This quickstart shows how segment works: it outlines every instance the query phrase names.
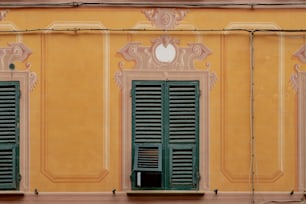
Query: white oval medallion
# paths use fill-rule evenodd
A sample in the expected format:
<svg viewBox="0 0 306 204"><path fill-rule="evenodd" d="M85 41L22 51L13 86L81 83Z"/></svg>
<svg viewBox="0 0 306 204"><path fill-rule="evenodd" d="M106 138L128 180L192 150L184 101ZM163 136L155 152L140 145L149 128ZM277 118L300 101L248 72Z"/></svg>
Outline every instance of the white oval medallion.
<svg viewBox="0 0 306 204"><path fill-rule="evenodd" d="M172 44L168 44L166 47L162 44L161 44L157 46L155 50L155 53L157 60L163 63L169 63L173 62L176 56L176 50L175 48Z"/></svg>

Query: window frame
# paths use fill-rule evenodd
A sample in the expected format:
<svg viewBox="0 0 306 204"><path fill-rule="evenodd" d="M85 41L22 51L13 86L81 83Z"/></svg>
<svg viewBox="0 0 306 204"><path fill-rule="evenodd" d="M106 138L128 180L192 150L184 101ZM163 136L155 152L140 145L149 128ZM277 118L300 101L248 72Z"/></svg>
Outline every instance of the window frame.
<svg viewBox="0 0 306 204"><path fill-rule="evenodd" d="M132 105L131 92L133 80L162 80L185 81L199 81L200 97L199 109L201 110L199 117L200 124L199 125L199 173L201 178L199 182L199 187L198 191L204 191L209 189L209 137L208 139L209 131L209 92L210 85L209 81L210 75L209 71L195 70L188 70L184 71L170 70L166 71L162 70L122 70L122 191L132 191L132 185L131 179L132 171L132 124Z"/></svg>
<svg viewBox="0 0 306 204"><path fill-rule="evenodd" d="M0 93L3 86L13 86L14 88L14 102L16 106L15 105L14 113L15 117L14 119L15 123L14 132L14 142L11 140L3 142L0 143L0 150L6 153L7 155L9 152L12 157L11 162L7 162L5 163L10 163L12 166L12 171L10 172L12 176L12 180L11 183L0 183L0 190L19 190L20 177L19 158L19 152L20 146L19 148L20 132L19 126L20 120L20 82L18 81L0 81Z"/></svg>
<svg viewBox="0 0 306 204"><path fill-rule="evenodd" d="M132 189L137 190L198 190L199 178L198 173L199 167L199 116L199 102L200 98L199 91L199 81L161 80L140 80L133 80L132 83L132 137L132 160L133 165L132 172ZM192 96L194 111L191 118L189 116L189 120L193 118L192 129L193 127L194 134L192 138L188 137L188 140L180 141L180 139L175 139L171 137L169 126L172 117L170 113L171 93L177 94L183 90L192 87L193 96L189 94L187 98L179 98L184 101ZM156 113L160 114L160 119L156 121L156 123L160 129L152 131L144 131L144 135L140 137L136 137L137 129L136 124L138 124L136 117L139 113L143 117L143 112L137 112L137 97L138 93L141 93L144 87L147 87L145 91L146 93L151 90L155 97L161 101L157 104L160 106L153 105L159 109L151 113L156 117ZM182 154L183 150L185 159L189 158L184 154L187 152L192 154L191 159L184 165L193 165L189 173L188 169L184 179L188 178L191 179L191 185L183 182L182 178L177 178L177 185L171 182L172 178L173 162L173 153ZM157 187L148 187L138 186L138 178L135 174L141 174L146 172L160 172L161 182L161 186ZM138 167L139 146L146 147L142 149L141 154L145 157L140 159L142 166L147 167L140 169ZM146 151L152 151L152 148L155 149L154 158L152 161L152 152L149 160L145 160L147 155ZM151 138L146 138L146 135L151 133L159 137L152 140ZM143 95L139 101L142 107L145 104ZM176 89L171 92L171 87L178 87L181 89ZM150 114L144 117L152 119ZM137 87L141 87L140 92L137 92ZM156 166L155 159L158 159L158 166ZM151 94L145 96L152 98ZM179 108L181 104L174 107ZM183 171L179 167L178 171ZM140 121L139 125L144 123ZM138 129L142 132L144 130Z"/></svg>
<svg viewBox="0 0 306 204"><path fill-rule="evenodd" d="M29 94L31 90L30 84L31 82L31 72L27 71L0 71L0 81L19 81L20 86L19 115L20 124L19 129L20 127L19 138L19 172L21 176L21 180L20 180L18 189L12 191L17 193L20 192L24 192L29 191L29 141L30 143L29 134ZM1 192L3 190L0 190L0 194Z"/></svg>

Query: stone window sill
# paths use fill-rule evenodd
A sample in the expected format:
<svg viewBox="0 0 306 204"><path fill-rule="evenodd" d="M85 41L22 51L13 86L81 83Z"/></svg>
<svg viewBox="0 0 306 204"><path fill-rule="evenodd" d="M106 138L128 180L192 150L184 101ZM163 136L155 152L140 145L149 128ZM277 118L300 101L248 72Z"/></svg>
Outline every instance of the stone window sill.
<svg viewBox="0 0 306 204"><path fill-rule="evenodd" d="M24 196L25 193L22 191L12 191L0 190L0 196L4 195L5 196Z"/></svg>
<svg viewBox="0 0 306 204"><path fill-rule="evenodd" d="M204 196L205 194L205 192L203 191L192 191L174 190L135 190L133 191L128 191L127 194L129 196L148 196L146 195L152 196L156 195L157 196L172 196L170 195L177 196L197 196Z"/></svg>

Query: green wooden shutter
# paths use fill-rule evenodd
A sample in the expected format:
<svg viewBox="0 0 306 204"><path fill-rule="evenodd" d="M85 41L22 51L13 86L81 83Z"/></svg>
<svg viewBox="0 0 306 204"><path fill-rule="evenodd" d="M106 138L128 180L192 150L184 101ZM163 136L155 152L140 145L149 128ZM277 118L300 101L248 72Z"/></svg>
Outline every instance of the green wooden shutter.
<svg viewBox="0 0 306 204"><path fill-rule="evenodd" d="M133 163L134 171L138 170L155 171L161 171L162 166L161 163L162 147L161 149L163 131L162 127L163 115L163 101L162 99L163 95L162 91L163 87L162 83L155 81L133 81L132 87L132 122L133 148L134 152Z"/></svg>
<svg viewBox="0 0 306 204"><path fill-rule="evenodd" d="M159 189L171 190L180 189L189 190L198 189L198 178L199 166L198 156L199 118L199 81L132 81L132 116L133 172L138 171L161 171L163 184Z"/></svg>
<svg viewBox="0 0 306 204"><path fill-rule="evenodd" d="M162 129L163 113L163 94L162 92L163 86L160 82L156 81L133 81L132 98L132 127L134 143L162 143L163 127Z"/></svg>
<svg viewBox="0 0 306 204"><path fill-rule="evenodd" d="M195 151L195 145L185 144L181 144L179 145L170 145L170 170L170 187L173 189L196 189L197 187L197 179L196 175L197 163L196 159L197 159Z"/></svg>
<svg viewBox="0 0 306 204"><path fill-rule="evenodd" d="M19 165L19 82L5 82L1 81L0 84L0 189L9 190L18 189L18 185Z"/></svg>
<svg viewBox="0 0 306 204"><path fill-rule="evenodd" d="M180 81L176 82L167 82L168 100L168 132L169 156L170 160L169 165L169 187L172 189L198 189L198 146L199 124L199 84L195 81L187 81L185 82Z"/></svg>
<svg viewBox="0 0 306 204"><path fill-rule="evenodd" d="M134 170L137 171L162 171L162 149L161 144L135 144L135 157Z"/></svg>

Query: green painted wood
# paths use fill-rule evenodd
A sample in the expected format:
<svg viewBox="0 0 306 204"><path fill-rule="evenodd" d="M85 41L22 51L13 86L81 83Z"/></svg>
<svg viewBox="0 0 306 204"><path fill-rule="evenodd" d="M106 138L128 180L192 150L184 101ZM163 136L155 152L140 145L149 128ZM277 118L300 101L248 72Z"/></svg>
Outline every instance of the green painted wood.
<svg viewBox="0 0 306 204"><path fill-rule="evenodd" d="M20 86L18 81L0 81L0 190L17 190L19 187L19 98L19 94Z"/></svg>
<svg viewBox="0 0 306 204"><path fill-rule="evenodd" d="M197 172L198 166L197 161L198 155L196 155L196 145L188 144L190 145L184 144L174 144L169 146L170 152L170 167L169 176L171 189L179 190L182 189L184 190L189 189L198 189Z"/></svg>
<svg viewBox="0 0 306 204"><path fill-rule="evenodd" d="M147 148L151 145L160 145L161 150L158 158L162 160L159 170L162 171L162 180L163 184L160 190L193 190L198 189L198 183L199 159L198 155L199 149L199 81L132 81L132 114L133 162L133 172L138 171L157 171L157 167L149 166L153 163L150 158L146 160L146 156L141 156L141 162L147 168L139 168L140 159L139 147L144 144ZM154 161L159 161L155 155ZM132 179L135 183L135 176L132 176Z"/></svg>
<svg viewBox="0 0 306 204"><path fill-rule="evenodd" d="M162 145L160 144L148 144L144 143L146 144L135 144L134 149L135 147L135 154L134 159L135 157L134 170L137 171L162 171Z"/></svg>

